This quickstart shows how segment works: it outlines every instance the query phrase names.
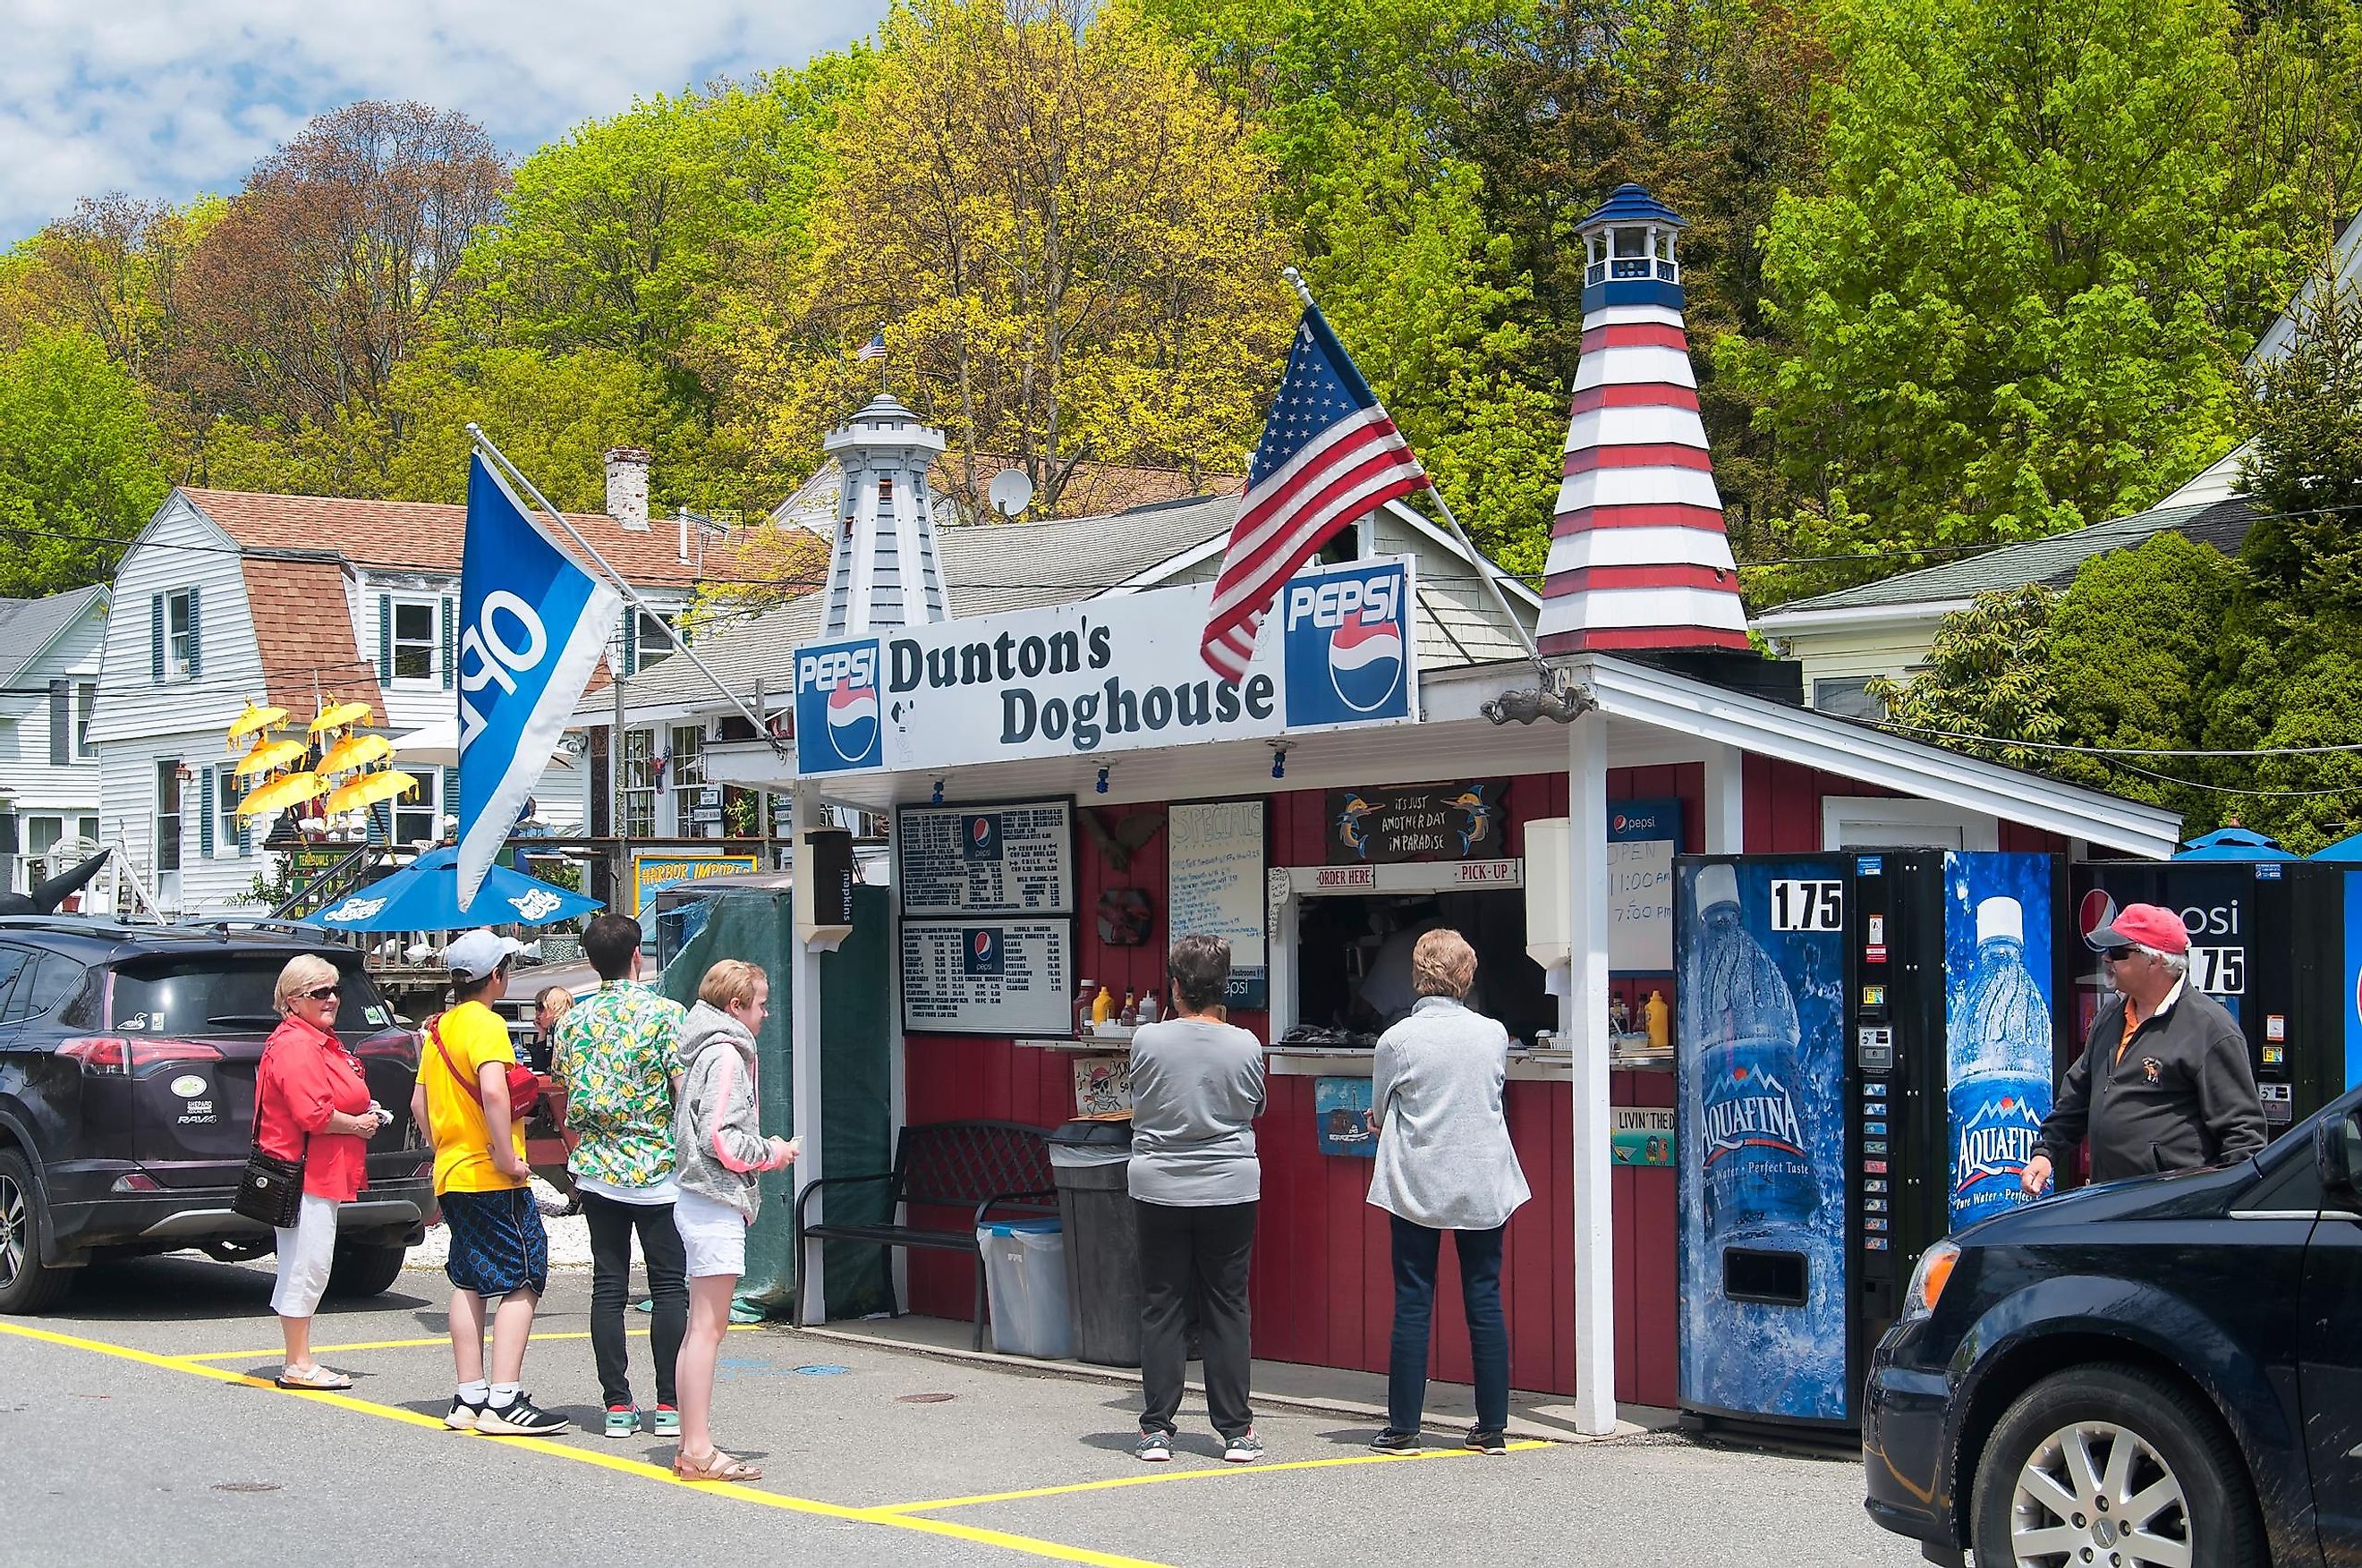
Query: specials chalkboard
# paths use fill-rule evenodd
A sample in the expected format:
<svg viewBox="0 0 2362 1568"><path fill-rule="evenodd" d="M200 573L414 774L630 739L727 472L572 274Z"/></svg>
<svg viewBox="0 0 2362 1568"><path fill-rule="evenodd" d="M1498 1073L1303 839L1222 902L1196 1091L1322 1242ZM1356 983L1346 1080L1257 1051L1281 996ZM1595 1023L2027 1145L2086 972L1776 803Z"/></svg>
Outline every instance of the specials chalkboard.
<svg viewBox="0 0 2362 1568"><path fill-rule="evenodd" d="M935 806L905 806L897 813L896 841L902 912L906 916L1073 914L1076 905L1072 800L1045 800Z"/></svg>
<svg viewBox="0 0 2362 1568"><path fill-rule="evenodd" d="M900 927L902 1021L905 1032L1022 1036L1065 1036L1074 1030L1074 922L1067 918L1039 920L904 921Z"/></svg>
<svg viewBox="0 0 2362 1568"><path fill-rule="evenodd" d="M1175 936L1199 934L1224 937L1231 946L1232 968L1225 1003L1231 1007L1260 1009L1268 1006L1267 905L1264 801L1253 799L1174 805L1169 808L1167 872L1169 926Z"/></svg>
<svg viewBox="0 0 2362 1568"><path fill-rule="evenodd" d="M1336 865L1465 860L1496 860L1504 857L1507 817L1502 802L1506 778L1419 785L1328 791L1327 861Z"/></svg>

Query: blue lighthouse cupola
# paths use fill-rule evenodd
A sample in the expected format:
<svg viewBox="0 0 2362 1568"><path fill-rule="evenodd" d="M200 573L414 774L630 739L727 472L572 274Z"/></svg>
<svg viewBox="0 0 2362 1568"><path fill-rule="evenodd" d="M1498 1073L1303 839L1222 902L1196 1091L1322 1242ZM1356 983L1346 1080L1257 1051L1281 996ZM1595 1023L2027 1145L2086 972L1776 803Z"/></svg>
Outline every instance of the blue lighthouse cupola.
<svg viewBox="0 0 2362 1568"><path fill-rule="evenodd" d="M1679 215L1636 183L1619 186L1604 203L1579 223L1576 231L1584 243L1586 262L1583 307L1586 314L1607 305L1638 304L1662 305L1677 311L1684 308L1675 242L1679 232L1687 226Z"/></svg>

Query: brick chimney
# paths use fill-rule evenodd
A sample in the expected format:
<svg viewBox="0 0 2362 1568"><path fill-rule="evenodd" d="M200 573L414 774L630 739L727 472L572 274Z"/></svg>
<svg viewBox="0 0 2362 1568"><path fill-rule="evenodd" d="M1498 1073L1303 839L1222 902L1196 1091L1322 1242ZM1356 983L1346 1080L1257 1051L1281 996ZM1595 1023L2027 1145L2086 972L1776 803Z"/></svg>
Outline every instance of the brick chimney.
<svg viewBox="0 0 2362 1568"><path fill-rule="evenodd" d="M649 485L650 452L639 448L617 447L605 452L606 512L627 531L649 532Z"/></svg>

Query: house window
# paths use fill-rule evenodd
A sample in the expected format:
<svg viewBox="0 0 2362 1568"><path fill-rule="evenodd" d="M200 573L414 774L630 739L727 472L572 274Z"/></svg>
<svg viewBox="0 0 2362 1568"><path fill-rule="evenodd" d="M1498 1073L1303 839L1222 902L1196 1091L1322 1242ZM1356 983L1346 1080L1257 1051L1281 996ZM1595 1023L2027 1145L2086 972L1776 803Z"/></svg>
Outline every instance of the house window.
<svg viewBox="0 0 2362 1568"><path fill-rule="evenodd" d="M637 619L635 636L636 649L636 669L645 670L668 658L675 650L668 622L663 618L646 612L635 612Z"/></svg>
<svg viewBox="0 0 2362 1568"><path fill-rule="evenodd" d="M192 657L196 637L194 596L192 591L184 589L170 593L166 598L168 676L174 679L188 679L192 674Z"/></svg>
<svg viewBox="0 0 2362 1568"><path fill-rule="evenodd" d="M77 835L88 842L98 843L99 827L99 819L96 815L77 817Z"/></svg>
<svg viewBox="0 0 2362 1568"><path fill-rule="evenodd" d="M436 604L396 601L392 606L392 655L393 678L400 681L431 682L436 679L439 635L436 623Z"/></svg>
<svg viewBox="0 0 2362 1568"><path fill-rule="evenodd" d="M1813 682L1813 707L1817 710L1847 718L1874 721L1883 720L1891 717L1886 704L1869 692L1870 677L1820 677Z"/></svg>
<svg viewBox="0 0 2362 1568"><path fill-rule="evenodd" d="M181 763L176 760L159 760L155 764L156 811L154 824L154 868L157 872L176 872L181 869L182 814Z"/></svg>
<svg viewBox="0 0 2362 1568"><path fill-rule="evenodd" d="M669 757L666 781L673 789L675 832L686 836L694 833L694 810L698 797L702 794L705 779L701 749L701 729L694 726L671 728Z"/></svg>
<svg viewBox="0 0 2362 1568"><path fill-rule="evenodd" d="M217 821L214 842L215 858L235 858L246 852L241 832L241 822L237 810L243 793L242 782L237 778L234 763L217 766L215 796L216 805Z"/></svg>
<svg viewBox="0 0 2362 1568"><path fill-rule="evenodd" d="M393 806L393 842L403 846L440 841L441 834L439 801L440 770L423 767L416 772L417 788L414 795L397 800Z"/></svg>
<svg viewBox="0 0 2362 1568"><path fill-rule="evenodd" d="M96 685L95 682L82 682L77 685L75 694L74 749L76 757L86 759L96 755L96 747L91 739L90 732L94 715Z"/></svg>
<svg viewBox="0 0 2362 1568"><path fill-rule="evenodd" d="M626 838L653 838L656 833L656 785L654 758L654 732L649 730L626 730L624 742L623 780L624 789L624 826Z"/></svg>
<svg viewBox="0 0 2362 1568"><path fill-rule="evenodd" d="M63 820L61 817L34 815L23 818L25 832L25 854L36 858L47 856L63 836Z"/></svg>

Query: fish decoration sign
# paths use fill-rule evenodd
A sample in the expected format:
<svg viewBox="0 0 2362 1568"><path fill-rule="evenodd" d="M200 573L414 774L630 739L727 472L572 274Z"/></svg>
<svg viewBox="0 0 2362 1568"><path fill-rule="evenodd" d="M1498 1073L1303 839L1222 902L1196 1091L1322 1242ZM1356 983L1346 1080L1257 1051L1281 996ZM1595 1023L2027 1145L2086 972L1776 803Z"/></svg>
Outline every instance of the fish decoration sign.
<svg viewBox="0 0 2362 1568"><path fill-rule="evenodd" d="M1331 864L1384 863L1498 859L1507 856L1506 779L1496 778L1422 785L1339 789L1328 791L1327 861Z"/></svg>

